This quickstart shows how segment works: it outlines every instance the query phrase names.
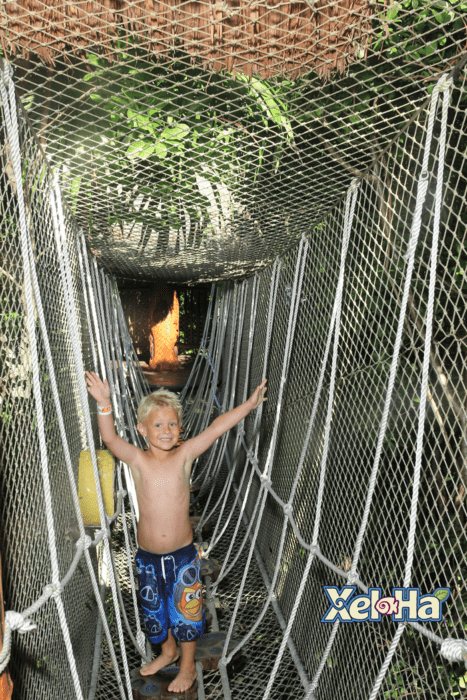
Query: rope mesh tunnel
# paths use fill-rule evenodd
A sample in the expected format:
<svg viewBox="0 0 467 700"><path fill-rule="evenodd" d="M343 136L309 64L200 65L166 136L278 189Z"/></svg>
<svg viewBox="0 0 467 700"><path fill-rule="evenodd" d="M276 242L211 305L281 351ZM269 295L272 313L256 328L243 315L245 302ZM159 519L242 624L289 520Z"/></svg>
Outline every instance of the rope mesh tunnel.
<svg viewBox="0 0 467 700"><path fill-rule="evenodd" d="M8 661L16 698L131 698L130 671L151 655L142 630L133 568L138 510L130 470L119 462L116 470L117 512L109 519L100 503L101 527L84 530L76 494L80 450L100 448L94 404L83 397L83 366L109 378L117 433L139 445L134 409L148 390L118 295L127 280L177 285L214 283L201 346L183 395L187 435L198 433L218 414L244 401L266 374L269 399L198 460L193 472L198 539L203 550L223 563L218 581L207 584L220 627L230 640L217 669L202 672L204 697L241 700L418 698L422 700L463 697L466 686L467 545L465 536L467 472L466 186L467 178L465 6L460 2L347 3L307 2L302 5L198 5L197 11L170 3L161 12L149 2L87 4L57 1L35 11L19 1L2 7L2 79L0 257L2 282L1 355L1 549L7 621L0 667ZM451 589L440 622L398 625L385 615L379 623L327 624L320 622L328 606L322 586L356 585L360 593L379 586L387 597L398 586Z"/></svg>

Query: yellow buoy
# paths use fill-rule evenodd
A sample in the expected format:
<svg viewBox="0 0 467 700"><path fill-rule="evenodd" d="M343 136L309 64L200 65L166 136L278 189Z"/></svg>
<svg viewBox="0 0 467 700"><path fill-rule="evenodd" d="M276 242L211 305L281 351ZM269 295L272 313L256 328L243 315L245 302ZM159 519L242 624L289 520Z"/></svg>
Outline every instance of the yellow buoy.
<svg viewBox="0 0 467 700"><path fill-rule="evenodd" d="M79 465L79 497L82 517L85 526L100 526L100 521L95 481L92 463L91 454L89 450L84 450L80 452ZM98 469L101 488L106 514L110 517L114 515L115 510L114 491L114 469L115 463L114 456L107 450L97 450Z"/></svg>

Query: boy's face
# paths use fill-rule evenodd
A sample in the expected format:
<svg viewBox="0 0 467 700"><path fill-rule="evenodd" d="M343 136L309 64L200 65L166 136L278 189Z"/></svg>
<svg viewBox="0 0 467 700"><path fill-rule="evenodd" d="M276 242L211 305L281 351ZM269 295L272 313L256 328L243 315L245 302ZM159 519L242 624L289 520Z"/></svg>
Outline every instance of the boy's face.
<svg viewBox="0 0 467 700"><path fill-rule="evenodd" d="M149 445L165 451L169 451L178 444L180 433L180 426L178 420L177 411L168 407L156 407L150 411L145 421L137 424L139 432L148 439Z"/></svg>

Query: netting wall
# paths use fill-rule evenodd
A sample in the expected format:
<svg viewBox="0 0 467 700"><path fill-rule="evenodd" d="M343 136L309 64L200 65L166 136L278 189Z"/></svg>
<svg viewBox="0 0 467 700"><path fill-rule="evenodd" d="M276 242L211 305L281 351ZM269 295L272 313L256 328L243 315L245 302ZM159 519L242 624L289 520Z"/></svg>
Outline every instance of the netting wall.
<svg viewBox="0 0 467 700"><path fill-rule="evenodd" d="M23 611L40 597L52 578L46 522L46 505L41 474L41 460L38 438L36 405L33 392L33 375L26 306L26 292L21 245L17 188L10 149L3 122L1 133L1 168L0 259L2 292L0 373L1 379L1 482L0 519L4 594L8 609ZM87 447L63 293L49 198L52 185L51 172L24 115L19 113L19 134L27 223L31 237L38 280L40 288L70 452L77 480L79 452ZM37 614L40 632L16 636L10 669L17 698L73 697L74 691L54 600L50 599ZM65 575L76 552L77 528L51 387L37 311L34 305L37 332L40 383L43 404L60 577ZM82 565L64 592L63 599L67 617L73 620L71 637L79 674L85 687L89 681L90 666L94 650L96 619L88 570ZM75 230L67 217L67 239L72 270L73 294L80 326L82 352L85 363L91 363L91 349L78 264Z"/></svg>
<svg viewBox="0 0 467 700"><path fill-rule="evenodd" d="M395 342L418 179L420 173L427 114L424 110L360 184L346 265L336 381L319 539L320 552L345 574L350 570L369 486ZM464 638L467 601L463 592L467 575L465 554L466 482L466 372L465 283L463 277L466 255L465 151L460 145L465 128L462 88L455 91L450 108L450 132L447 144L442 229L437 267L436 297L415 547L411 585L430 592L439 587L450 587L452 597L441 622L425 625L441 637ZM280 273L267 365L268 397L260 428L258 470L264 469L278 412L278 431L271 476L273 490L286 504L289 500L315 397L339 275L344 205L335 206L310 237L293 339L288 328L299 247L293 248L280 261ZM421 384L421 370L426 323L428 277L433 225L435 175L431 175L405 321L402 346L383 450L358 569L359 580L388 594L403 581L406 561ZM368 698L397 627L387 617L380 623L341 625L316 690L316 698ZM464 692L464 665L447 663L430 640L408 626L377 698L446 698ZM308 554L288 524L282 556L277 557L285 513L275 497L268 494L256 542L270 582L279 568L274 592L285 622L289 620L301 586ZM315 676L329 638L330 626L320 623L328 605L322 585L344 586L344 580L315 558L290 634L309 680ZM253 329L250 320L254 279L249 278L234 403L240 403L246 380L249 394L261 382L267 343L268 308L272 291L272 267L257 275L259 290ZM293 514L302 539L309 544L313 537L330 377L328 366L316 417L293 503ZM250 663L232 678L233 698L261 697L283 632L267 615L244 650ZM267 592L249 585L250 569L233 633L242 638L255 621ZM297 697L300 693L290 678L292 660L287 652L269 696L275 698ZM242 485L248 517L256 524L259 500L264 492L257 473ZM232 570L218 588L225 597L225 617L231 616L234 582L241 574ZM282 401L278 405L287 339L293 343ZM221 559L233 541L231 525L213 551ZM240 322L232 309L226 337L226 350ZM254 415L246 418L246 442L250 449L254 442ZM246 455L236 457L235 481L241 484ZM235 536L232 556L240 549L246 530L241 526ZM433 147L429 172L436 173L438 149ZM261 579L253 557L251 565L252 580ZM223 473L216 494L220 497L228 472ZM242 573L249 541L239 561ZM255 335L252 350L249 346L249 330Z"/></svg>
<svg viewBox="0 0 467 700"><path fill-rule="evenodd" d="M180 6L171 0L160 7L151 0L85 3L55 0L46 6L8 3L0 32L5 54L15 66L15 78L28 115L94 252L105 267L124 279L186 281L241 278L264 267L318 223L346 190L349 177L362 174L416 114L443 71L450 71L466 51L465 3L454 0L405 0L401 3L332 1L321 0L291 4L259 2L257 7L228 1L215 9L203 2Z"/></svg>

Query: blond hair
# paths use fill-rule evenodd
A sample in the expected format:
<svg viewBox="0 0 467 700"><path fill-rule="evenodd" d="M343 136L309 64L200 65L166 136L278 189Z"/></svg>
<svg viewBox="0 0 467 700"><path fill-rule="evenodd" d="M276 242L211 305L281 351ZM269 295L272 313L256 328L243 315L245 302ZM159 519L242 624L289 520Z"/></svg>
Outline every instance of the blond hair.
<svg viewBox="0 0 467 700"><path fill-rule="evenodd" d="M138 422L142 423L146 420L150 412L155 408L164 408L164 407L172 409L177 413L179 423L181 426L182 420L182 407L178 397L175 393L165 389L160 389L144 397L139 404L137 412Z"/></svg>

